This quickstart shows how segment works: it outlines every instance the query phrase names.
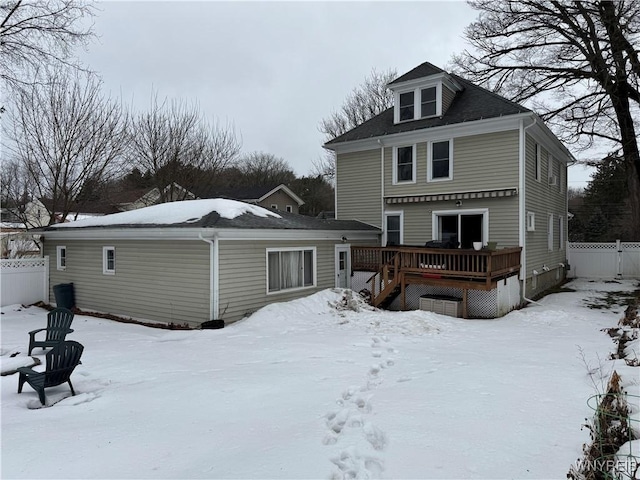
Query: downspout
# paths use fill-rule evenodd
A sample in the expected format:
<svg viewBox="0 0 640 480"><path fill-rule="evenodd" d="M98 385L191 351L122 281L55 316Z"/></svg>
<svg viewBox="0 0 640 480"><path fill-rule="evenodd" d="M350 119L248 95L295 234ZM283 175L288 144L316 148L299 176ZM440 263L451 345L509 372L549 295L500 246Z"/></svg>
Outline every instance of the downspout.
<svg viewBox="0 0 640 480"><path fill-rule="evenodd" d="M218 320L219 304L219 241L217 233L213 235L213 240L204 238L200 232L199 235L199 239L209 244L210 246L210 309L209 320Z"/></svg>
<svg viewBox="0 0 640 480"><path fill-rule="evenodd" d="M382 139L379 138L377 141L380 146L381 150L381 220L380 224L383 231L383 238L381 238L381 246L385 233L385 224L384 220L385 206L384 195L385 191L384 186L384 145Z"/></svg>
<svg viewBox="0 0 640 480"><path fill-rule="evenodd" d="M523 119L520 120L520 129L519 176L519 191L520 229L519 236L520 244L523 248L522 253L522 299L529 303L540 304L526 297L526 287L527 265L526 259L527 255L526 240L526 207L525 203L526 195L526 130L537 124L537 119L533 115L533 122L525 128Z"/></svg>

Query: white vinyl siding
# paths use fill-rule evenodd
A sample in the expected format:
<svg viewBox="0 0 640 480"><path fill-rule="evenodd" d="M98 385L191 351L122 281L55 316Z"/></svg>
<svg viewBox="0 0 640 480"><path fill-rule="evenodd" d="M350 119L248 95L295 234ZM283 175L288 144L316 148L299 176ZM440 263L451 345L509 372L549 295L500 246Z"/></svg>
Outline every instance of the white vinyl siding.
<svg viewBox="0 0 640 480"><path fill-rule="evenodd" d="M91 241L68 240L63 243L72 255L65 271L50 270L50 298L54 299L52 287L57 284L73 282L76 304L84 310L100 312L146 320L195 325L211 319L209 315L210 301L210 270L209 245L201 241L150 241L120 240L110 242L117 252L116 263L116 275L103 275L103 243L97 240ZM47 238L44 244L44 255L54 256L57 243Z"/></svg>
<svg viewBox="0 0 640 480"><path fill-rule="evenodd" d="M361 152L342 154L338 154L336 164L336 219L355 219L382 228L382 218L381 152L380 148ZM384 148L389 156L389 183L391 183L391 148Z"/></svg>

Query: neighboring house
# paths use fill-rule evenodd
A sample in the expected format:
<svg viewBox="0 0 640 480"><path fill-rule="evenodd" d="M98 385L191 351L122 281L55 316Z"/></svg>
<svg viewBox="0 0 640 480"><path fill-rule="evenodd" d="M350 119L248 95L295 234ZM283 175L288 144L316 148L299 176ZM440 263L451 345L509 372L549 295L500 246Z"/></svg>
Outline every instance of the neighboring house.
<svg viewBox="0 0 640 480"><path fill-rule="evenodd" d="M198 191L198 198L227 198L261 206L265 208L289 212L297 214L304 201L299 197L289 188L283 184L273 186L260 186L220 189L213 189Z"/></svg>
<svg viewBox="0 0 640 480"><path fill-rule="evenodd" d="M126 192L122 192L118 195L116 195L114 201L117 211L127 211L141 208L161 203L161 194L159 188L155 187L149 190L138 190ZM193 193L174 182L162 189L165 197L169 201L174 201L190 200L198 198Z"/></svg>
<svg viewBox="0 0 640 480"><path fill-rule="evenodd" d="M209 320L236 321L269 303L285 301L308 295L323 289L338 286L348 287L351 280L349 258L351 245L375 245L379 243L380 229L355 221L324 220L285 212L280 212L228 199L208 199L167 203L116 214L46 227L37 231L42 236L44 255L51 257L50 286L73 282L77 307L83 309L169 323L197 325Z"/></svg>
<svg viewBox="0 0 640 480"><path fill-rule="evenodd" d="M503 314L565 278L567 217L567 166L575 158L532 111L425 62L389 84L395 98L394 106L348 132L328 142L325 147L336 152L336 219L361 221L383 229L381 245L375 252L354 248L354 268L379 273L377 279L368 285L377 306L391 301L401 290L401 299L394 300L399 308L416 308L422 295L439 294L463 299L467 316L494 317ZM456 247L447 249L427 249L427 241L431 247ZM486 247L476 252L473 245Z"/></svg>

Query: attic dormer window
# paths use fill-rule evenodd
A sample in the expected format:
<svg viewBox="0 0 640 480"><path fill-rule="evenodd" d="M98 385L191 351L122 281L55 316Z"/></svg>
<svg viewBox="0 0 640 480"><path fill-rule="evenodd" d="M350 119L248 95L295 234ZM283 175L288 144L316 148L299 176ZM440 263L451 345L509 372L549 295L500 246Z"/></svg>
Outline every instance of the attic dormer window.
<svg viewBox="0 0 640 480"><path fill-rule="evenodd" d="M414 120L414 92L413 91L409 92L403 93L399 95L400 110L400 121L410 120Z"/></svg>
<svg viewBox="0 0 640 480"><path fill-rule="evenodd" d="M427 86L423 85L419 85L407 91L395 92L395 110L394 119L395 123L411 121L438 116L442 114L442 83L432 83Z"/></svg>
<svg viewBox="0 0 640 480"><path fill-rule="evenodd" d="M427 88L421 90L421 117L427 117L436 115L437 111L437 89L435 86Z"/></svg>

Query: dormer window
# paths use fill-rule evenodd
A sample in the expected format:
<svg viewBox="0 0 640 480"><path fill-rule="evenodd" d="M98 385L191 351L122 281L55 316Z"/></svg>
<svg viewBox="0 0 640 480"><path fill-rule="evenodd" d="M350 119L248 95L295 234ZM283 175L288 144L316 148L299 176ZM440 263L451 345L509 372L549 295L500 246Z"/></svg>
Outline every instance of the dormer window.
<svg viewBox="0 0 640 480"><path fill-rule="evenodd" d="M435 86L427 88L421 90L421 117L428 117L436 115L437 109L437 89Z"/></svg>
<svg viewBox="0 0 640 480"><path fill-rule="evenodd" d="M416 76L410 73L392 82L387 86L394 92L394 120L395 124L423 119L440 117L444 116L458 93L464 90L458 82L448 74L435 67L431 66L421 71L428 74L421 76Z"/></svg>
<svg viewBox="0 0 640 480"><path fill-rule="evenodd" d="M409 91L397 92L395 98L396 103L395 116L395 123L401 122L417 120L441 115L442 107L442 83L437 83L426 87L422 85L415 87Z"/></svg>
<svg viewBox="0 0 640 480"><path fill-rule="evenodd" d="M400 110L400 121L410 120L414 120L414 92L413 91L409 92L403 93L399 95Z"/></svg>

